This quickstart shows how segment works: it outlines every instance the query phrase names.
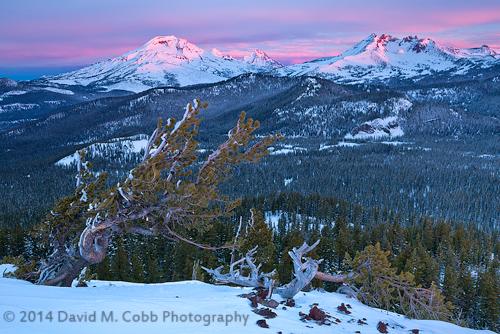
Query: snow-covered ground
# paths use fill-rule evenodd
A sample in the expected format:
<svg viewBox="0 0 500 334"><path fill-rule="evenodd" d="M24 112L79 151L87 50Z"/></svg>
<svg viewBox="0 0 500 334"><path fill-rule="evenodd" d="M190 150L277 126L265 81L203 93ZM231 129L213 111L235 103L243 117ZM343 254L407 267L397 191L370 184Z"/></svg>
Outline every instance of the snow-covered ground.
<svg viewBox="0 0 500 334"><path fill-rule="evenodd" d="M105 143L96 143L86 147L87 157L90 160L96 157L108 158L117 154L121 156L128 156L141 153L147 146L148 139L147 135L142 134L123 138L117 138ZM57 161L55 164L59 166L70 166L77 162L79 153L76 152Z"/></svg>
<svg viewBox="0 0 500 334"><path fill-rule="evenodd" d="M383 118L377 118L373 120L366 122L355 128L351 132L344 136L345 139L377 139L387 137L391 138L400 137L404 135L404 133L398 121L398 117L394 116L390 116Z"/></svg>
<svg viewBox="0 0 500 334"><path fill-rule="evenodd" d="M397 314L370 308L341 294L315 291L296 295L296 306L283 308L281 304L274 311L278 316L273 319L266 319L269 329L259 328L255 323L263 317L253 313L248 300L237 295L250 292L249 288L218 286L192 281L157 284L137 284L121 282L92 281L89 288L65 288L38 286L15 279L0 278L0 333L13 334L48 333L52 334L105 333L163 333L232 333L322 333L379 333L376 328L379 321L388 323L389 333L411 333L411 329L419 329L422 334L446 334L493 333L488 331L476 331L459 327L445 322L433 321L411 320ZM317 324L313 321L300 321L299 312L308 313L313 303L340 321L329 326ZM352 314L347 314L337 311L337 307L342 303L350 304ZM363 319L366 324L358 324L358 320ZM20 322L24 313L26 322ZM76 321L76 315L81 316L80 321ZM75 321L69 321L72 314ZM52 314L52 322L48 317Z"/></svg>
<svg viewBox="0 0 500 334"><path fill-rule="evenodd" d="M283 155L308 152L307 151L307 149L302 147L290 145L291 144L287 144L277 147L269 147L270 155Z"/></svg>

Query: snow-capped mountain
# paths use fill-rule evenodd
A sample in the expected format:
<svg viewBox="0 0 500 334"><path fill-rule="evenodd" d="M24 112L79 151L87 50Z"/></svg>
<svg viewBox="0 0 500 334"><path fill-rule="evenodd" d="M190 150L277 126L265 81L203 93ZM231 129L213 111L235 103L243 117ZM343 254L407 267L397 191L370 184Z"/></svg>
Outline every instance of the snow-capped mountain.
<svg viewBox="0 0 500 334"><path fill-rule="evenodd" d="M214 48L210 53L184 39L173 36L158 36L149 41L141 47L118 57L94 64L76 71L52 77L46 78L49 82L58 84L92 86L103 88L108 90L119 89L139 92L153 87L164 86L184 86L203 83L211 83L225 80L244 73L256 73L269 71L282 65L268 57L265 52L257 50L243 60L239 60L225 54Z"/></svg>
<svg viewBox="0 0 500 334"><path fill-rule="evenodd" d="M470 70L477 67L486 68L500 63L500 56L493 50L486 45L478 48L460 49L445 47L428 38L421 39L416 36L409 36L401 39L385 34L380 35L372 34L365 39L338 56L323 58L300 64L289 66L280 70L280 74L293 76L308 75L318 76L344 83L362 83L368 81L383 81L391 79L409 79L422 77L442 72L448 72L452 75L466 74Z"/></svg>
<svg viewBox="0 0 500 334"><path fill-rule="evenodd" d="M259 49L255 49L250 55L244 57L244 62L255 66L261 68L272 70L276 68L284 67L283 66L283 65L277 61L269 57L264 51Z"/></svg>
<svg viewBox="0 0 500 334"><path fill-rule="evenodd" d="M98 88L108 91L116 89L137 92L160 86L184 86L198 84L219 82L246 73L271 73L278 76L317 76L337 82L350 84L377 81L401 80L412 79L416 80L438 74L446 74L450 77L461 75L473 74L475 70L483 69L500 64L500 55L487 46L465 49L445 47L428 38L423 39L413 36L398 38L385 34L380 35L372 34L338 56L318 59L300 64L285 66L269 57L264 51L256 49L243 59L237 59L214 48L210 51L204 50L184 39L173 36L160 36L154 38L139 48L121 56L100 62L73 72L44 78L46 85L79 85Z"/></svg>

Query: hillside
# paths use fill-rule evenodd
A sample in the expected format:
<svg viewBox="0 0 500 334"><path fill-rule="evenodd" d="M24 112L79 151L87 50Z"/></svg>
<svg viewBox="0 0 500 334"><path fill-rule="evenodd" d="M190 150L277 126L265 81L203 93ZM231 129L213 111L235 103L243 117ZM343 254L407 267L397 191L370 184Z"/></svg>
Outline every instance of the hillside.
<svg viewBox="0 0 500 334"><path fill-rule="evenodd" d="M278 144L269 159L258 170L242 168L241 175L250 181L258 173L260 182L251 182L242 190L247 194L266 194L287 190L338 196L372 207L389 207L408 214L412 213L475 223L491 227L499 223L493 202L484 199L498 193L498 130L500 126L498 114L500 84L498 72L490 68L482 79L448 83L438 82L415 83L397 88L372 85L340 85L325 79L310 77L277 77L261 74L245 74L223 82L187 87L169 87L152 89L138 94L101 98L70 105L66 97L88 96L80 93L73 95L57 94L63 105L39 114L37 110L14 110L0 114L8 129L0 132L0 170L11 176L2 180L1 197L9 199L3 203L3 225L17 219L30 224L41 217L56 197L70 189L75 171L54 166L56 162L73 154L78 149L97 144L108 153L92 155L92 162L118 176L140 156L121 152L120 148L128 150L127 145L101 145L121 138L151 133L158 118L181 117L186 103L196 97L208 102L209 107L202 112L201 149L210 151L218 140L224 137L241 110L261 122L260 134L279 132L285 135L285 141ZM32 198L28 215L21 210L27 198ZM27 95L9 96L8 104ZM229 195L239 196L234 187L228 186ZM54 193L47 194L47 181ZM33 103L25 97L24 103Z"/></svg>
<svg viewBox="0 0 500 334"><path fill-rule="evenodd" d="M15 320L9 323L5 319L0 322L0 331L7 333L26 334L37 333L105 333L119 332L123 334L140 332L155 333L164 333L168 331L178 333L252 333L293 333L297 334L316 333L357 333L379 334L377 327L379 322L387 323L387 333L457 334L494 333L490 331L471 330L441 321L411 320L397 314L368 307L357 301L340 294L315 291L300 293L295 299L295 307L281 305L272 311L278 315L274 318L265 320L270 329L261 328L255 323L264 318L254 313L249 301L238 296L250 292L250 289L221 286L216 286L196 281L189 281L155 284L138 284L122 282L92 281L89 288L64 288L36 286L26 282L12 279L0 278L1 310L14 312ZM314 303L329 315L326 325L313 320L301 320L300 312L308 314ZM43 312L43 320L39 321L39 313L34 314L34 321L20 322L21 313L30 311ZM343 303L350 306L349 315L336 309ZM107 322L101 318L103 312L108 316L113 311L113 321ZM79 315L83 317L80 321L70 321L70 315ZM96 322L89 317L96 311ZM51 310L53 318L52 322L47 316ZM192 322L187 322L190 313ZM179 321L175 320L175 315L179 316ZM153 315L159 317L156 321Z"/></svg>

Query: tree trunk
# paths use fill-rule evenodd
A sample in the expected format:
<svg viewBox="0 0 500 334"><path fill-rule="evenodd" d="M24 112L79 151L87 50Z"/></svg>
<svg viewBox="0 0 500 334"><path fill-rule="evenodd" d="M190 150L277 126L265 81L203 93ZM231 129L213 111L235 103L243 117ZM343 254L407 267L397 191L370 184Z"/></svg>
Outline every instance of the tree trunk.
<svg viewBox="0 0 500 334"><path fill-rule="evenodd" d="M68 254L58 254L59 252L52 254L47 263L43 264L40 270L40 275L37 284L53 286L70 287L72 283L79 275L82 270L89 264L86 260L79 256L73 257Z"/></svg>
<svg viewBox="0 0 500 334"><path fill-rule="evenodd" d="M46 262L41 265L39 278L36 284L55 286L70 287L75 279L77 279L82 270L89 265L100 263L106 257L109 240L111 236L110 232L106 231L93 232L91 229L87 228L82 232L78 246L70 248L66 246L59 244L55 251L51 254Z"/></svg>

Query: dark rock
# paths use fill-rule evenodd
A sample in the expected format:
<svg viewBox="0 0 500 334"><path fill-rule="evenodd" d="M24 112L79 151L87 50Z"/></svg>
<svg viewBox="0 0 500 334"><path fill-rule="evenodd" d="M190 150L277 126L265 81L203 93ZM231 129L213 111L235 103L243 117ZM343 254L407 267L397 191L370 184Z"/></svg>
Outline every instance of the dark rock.
<svg viewBox="0 0 500 334"><path fill-rule="evenodd" d="M377 325L377 330L381 333L385 334L388 333L387 324L380 321L379 321Z"/></svg>
<svg viewBox="0 0 500 334"><path fill-rule="evenodd" d="M258 297L254 295L250 297L247 298L249 299L251 303L251 307L254 308L258 307Z"/></svg>
<svg viewBox="0 0 500 334"><path fill-rule="evenodd" d="M261 300L260 303L261 304L265 306L273 308L277 308L279 305L279 304L276 300L270 299L268 300Z"/></svg>
<svg viewBox="0 0 500 334"><path fill-rule="evenodd" d="M317 307L318 306L314 306L310 309L309 316L310 318L317 321L322 321L326 319L326 313L322 310Z"/></svg>
<svg viewBox="0 0 500 334"><path fill-rule="evenodd" d="M271 319L276 317L278 315L270 309L268 308L261 308L259 309L254 309L253 312L267 319Z"/></svg>
<svg viewBox="0 0 500 334"><path fill-rule="evenodd" d="M411 332L413 334L419 334L419 329L412 329Z"/></svg>
<svg viewBox="0 0 500 334"><path fill-rule="evenodd" d="M357 321L358 325L367 325L367 322L363 321L367 319L361 320L363 319L360 319Z"/></svg>
<svg viewBox="0 0 500 334"><path fill-rule="evenodd" d="M261 319L257 321L256 324L260 327L265 328L269 328L269 326L266 321L267 320Z"/></svg>
<svg viewBox="0 0 500 334"><path fill-rule="evenodd" d="M344 303L341 303L341 305L337 307L337 309L338 311L343 313L346 314L351 314L351 310L350 312Z"/></svg>
<svg viewBox="0 0 500 334"><path fill-rule="evenodd" d="M293 299L287 299L285 303L286 306L290 307L294 307L295 305L295 300Z"/></svg>
<svg viewBox="0 0 500 334"><path fill-rule="evenodd" d="M268 289L259 288L257 291L256 295L261 299L263 299L263 300L267 298L269 291Z"/></svg>

